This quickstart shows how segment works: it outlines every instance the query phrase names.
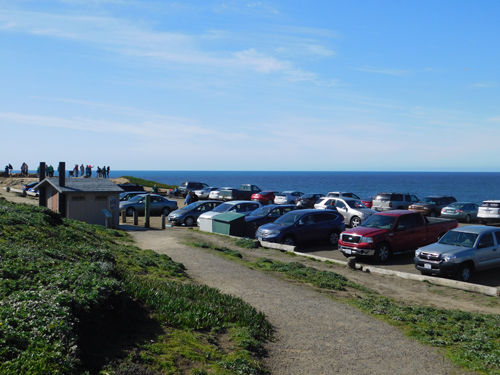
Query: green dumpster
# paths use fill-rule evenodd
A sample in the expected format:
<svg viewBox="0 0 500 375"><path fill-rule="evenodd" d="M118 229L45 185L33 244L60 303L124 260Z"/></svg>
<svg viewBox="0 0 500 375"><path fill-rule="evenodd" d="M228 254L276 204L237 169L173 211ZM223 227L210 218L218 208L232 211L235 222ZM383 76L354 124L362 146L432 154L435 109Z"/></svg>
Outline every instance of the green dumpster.
<svg viewBox="0 0 500 375"><path fill-rule="evenodd" d="M231 212L227 212L213 217L212 226L212 231L215 233L237 236L244 236L246 232L246 226L245 215L239 213Z"/></svg>

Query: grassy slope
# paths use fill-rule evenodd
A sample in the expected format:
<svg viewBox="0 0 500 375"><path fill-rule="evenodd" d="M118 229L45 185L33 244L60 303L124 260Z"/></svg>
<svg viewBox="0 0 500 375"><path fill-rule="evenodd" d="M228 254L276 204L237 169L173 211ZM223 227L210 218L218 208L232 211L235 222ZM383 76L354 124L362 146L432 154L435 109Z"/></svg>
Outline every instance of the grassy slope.
<svg viewBox="0 0 500 375"><path fill-rule="evenodd" d="M0 374L55 374L96 373L105 368L107 373L124 374L188 373L197 374L262 373L261 363L255 359L262 350L262 343L271 336L271 328L263 315L239 299L219 293L214 289L192 284L187 277L181 264L173 262L169 257L134 247L125 233L62 218L46 209L12 204L0 199Z"/></svg>
<svg viewBox="0 0 500 375"><path fill-rule="evenodd" d="M153 188L155 185L159 188L171 189L175 189L178 185L171 185L160 183L153 181L143 179L131 176L123 176L120 178L124 178L127 179L130 183L134 183L140 185Z"/></svg>

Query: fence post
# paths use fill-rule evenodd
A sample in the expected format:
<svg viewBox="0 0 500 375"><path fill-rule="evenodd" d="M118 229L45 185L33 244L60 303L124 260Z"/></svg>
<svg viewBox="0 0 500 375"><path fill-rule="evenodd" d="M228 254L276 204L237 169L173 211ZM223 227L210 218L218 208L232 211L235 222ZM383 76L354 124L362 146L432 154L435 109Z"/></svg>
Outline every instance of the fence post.
<svg viewBox="0 0 500 375"><path fill-rule="evenodd" d="M126 223L126 210L122 210L124 211L121 211L121 215L122 223Z"/></svg>
<svg viewBox="0 0 500 375"><path fill-rule="evenodd" d="M145 198L145 222L144 226L147 228L151 227L150 226L150 196L148 193Z"/></svg>
<svg viewBox="0 0 500 375"><path fill-rule="evenodd" d="M166 217L168 216L164 214L166 213L162 213L161 218L161 229L165 229L166 227Z"/></svg>
<svg viewBox="0 0 500 375"><path fill-rule="evenodd" d="M138 223L138 215L137 210L134 210L133 213L133 219L134 225L136 225L137 227Z"/></svg>

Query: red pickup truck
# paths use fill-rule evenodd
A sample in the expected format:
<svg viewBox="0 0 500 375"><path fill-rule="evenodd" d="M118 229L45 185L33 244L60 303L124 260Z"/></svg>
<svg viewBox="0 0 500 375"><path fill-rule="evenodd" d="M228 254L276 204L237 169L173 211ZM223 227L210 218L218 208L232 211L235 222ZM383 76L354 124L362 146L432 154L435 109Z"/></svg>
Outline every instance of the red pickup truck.
<svg viewBox="0 0 500 375"><path fill-rule="evenodd" d="M391 257L392 253L413 250L425 245L436 242L441 236L458 225L458 221L436 218L430 218L424 217L421 213L407 210L395 210L377 213L372 215L364 221L362 225L348 230L341 233L338 245L339 250L347 257L351 256L362 257L368 256L373 257L380 263L384 263Z"/></svg>

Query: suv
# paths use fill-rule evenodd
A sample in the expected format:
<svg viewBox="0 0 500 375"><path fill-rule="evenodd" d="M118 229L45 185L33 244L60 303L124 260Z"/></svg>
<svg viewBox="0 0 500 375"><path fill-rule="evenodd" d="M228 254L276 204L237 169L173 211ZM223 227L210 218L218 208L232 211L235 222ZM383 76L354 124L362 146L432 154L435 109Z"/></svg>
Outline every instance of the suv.
<svg viewBox="0 0 500 375"><path fill-rule="evenodd" d="M321 211L313 209L305 209L301 210L296 210L286 213L272 223L261 225L256 232L256 236L259 241L266 241L282 243L293 246L298 243L302 243L306 244L312 241L319 240L327 240L333 245L337 245L340 233L345 229L343 218L340 214L332 211Z"/></svg>
<svg viewBox="0 0 500 375"><path fill-rule="evenodd" d="M199 190L210 187L206 183L194 182L189 182L187 181L180 184L178 189L179 189L180 194L184 197L186 196L187 192L188 191L190 191Z"/></svg>
<svg viewBox="0 0 500 375"><path fill-rule="evenodd" d="M488 201L483 201L481 205L478 210L477 218L480 223L496 222L500 222L500 200L486 200Z"/></svg>
<svg viewBox="0 0 500 375"><path fill-rule="evenodd" d="M449 196L429 196L424 198L421 202L414 203L409 206L409 210L420 212L426 216L430 216L435 217L440 216L441 209L452 203L456 202L456 198Z"/></svg>
<svg viewBox="0 0 500 375"><path fill-rule="evenodd" d="M301 209L310 208L314 208L314 204L316 204L323 196L324 198L324 194L320 193L307 193L298 198L296 202L297 208Z"/></svg>
<svg viewBox="0 0 500 375"><path fill-rule="evenodd" d="M298 191L283 191L282 193L276 194L275 195L274 203L277 204L296 204L297 200L303 195L303 193Z"/></svg>
<svg viewBox="0 0 500 375"><path fill-rule="evenodd" d="M396 209L407 209L411 204L419 202L419 199L414 195L406 193L378 193L372 202L372 209L379 211L384 211Z"/></svg>

